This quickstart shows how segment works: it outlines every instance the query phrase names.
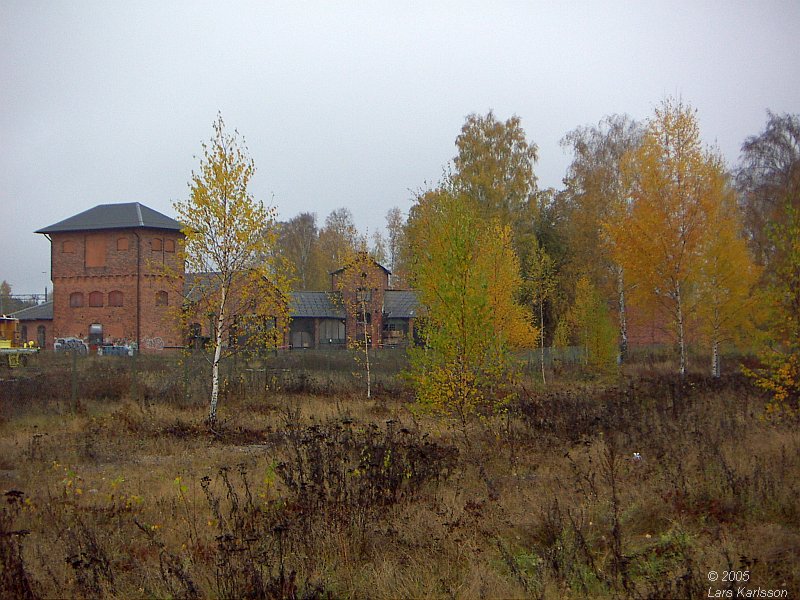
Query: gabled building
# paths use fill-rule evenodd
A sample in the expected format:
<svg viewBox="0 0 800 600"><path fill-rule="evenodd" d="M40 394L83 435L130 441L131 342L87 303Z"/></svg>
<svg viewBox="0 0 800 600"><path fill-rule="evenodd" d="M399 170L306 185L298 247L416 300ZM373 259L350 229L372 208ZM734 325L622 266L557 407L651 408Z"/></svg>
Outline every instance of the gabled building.
<svg viewBox="0 0 800 600"><path fill-rule="evenodd" d="M331 289L327 291L306 291L293 293L290 308L291 321L287 343L293 348L311 348L345 346L348 341L360 343L363 339L365 327L367 340L372 347L394 347L407 345L413 338L413 324L417 307L416 295L413 291L389 289L389 270L365 254L358 257L347 266L342 267L331 273Z"/></svg>
<svg viewBox="0 0 800 600"><path fill-rule="evenodd" d="M345 345L347 340L346 332L347 314L341 299L341 293L334 291L301 291L291 293L289 335L286 341L289 346L299 349L304 348L336 347Z"/></svg>
<svg viewBox="0 0 800 600"><path fill-rule="evenodd" d="M54 337L53 332L53 301L50 300L41 304L24 308L11 314L10 316L19 320L20 324L20 339L22 343L34 342L37 347L44 349L52 349Z"/></svg>
<svg viewBox="0 0 800 600"><path fill-rule="evenodd" d="M135 343L144 352L183 347L188 343L197 344L212 337L212 307L198 304L203 288L213 284L214 278L206 274L185 273L179 250L184 236L177 221L139 203L100 205L37 231L51 241L51 277L53 284L53 298L50 303L22 311L17 315L28 340L38 340L40 347L52 348L54 338L81 338L91 347L106 343L125 345ZM417 302L413 291L389 289L389 270L365 255L354 262L331 273L331 290L294 292L289 299L289 328L276 322L275 326L286 330L281 344L288 348L344 347L348 341L362 341L366 324L368 342L374 347L406 345L413 337L413 324ZM182 325L177 312L192 305L196 313L187 325Z"/></svg>
<svg viewBox="0 0 800 600"><path fill-rule="evenodd" d="M124 343L134 342L144 351L184 345L184 336L173 311L182 305L184 270L178 252L183 236L179 222L139 203L129 203L100 205L37 231L51 241L51 277L53 284L53 301L52 338L75 337L86 339L91 347L105 342Z"/></svg>

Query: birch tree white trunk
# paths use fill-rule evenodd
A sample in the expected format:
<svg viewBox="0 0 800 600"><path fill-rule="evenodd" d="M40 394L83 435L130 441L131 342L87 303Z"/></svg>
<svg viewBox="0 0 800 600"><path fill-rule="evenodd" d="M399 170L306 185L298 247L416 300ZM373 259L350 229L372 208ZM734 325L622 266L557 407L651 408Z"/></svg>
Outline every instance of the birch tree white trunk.
<svg viewBox="0 0 800 600"><path fill-rule="evenodd" d="M684 331L684 319L680 281L675 284L677 322L678 330L678 340L680 357L679 368L680 377L685 377L687 369L687 364L686 349Z"/></svg>
<svg viewBox="0 0 800 600"><path fill-rule="evenodd" d="M371 378L370 365L369 344L367 323L366 314L366 302L362 299L362 312L364 325L365 363L367 383L367 398L371 399Z"/></svg>
<svg viewBox="0 0 800 600"><path fill-rule="evenodd" d="M541 371L542 375L543 385L546 385L545 373L544 358L544 334L543 309L543 300L539 303L540 313L540 355Z"/></svg>
<svg viewBox="0 0 800 600"><path fill-rule="evenodd" d="M719 378L721 373L720 364L719 348L719 344L716 334L712 342L711 367L711 374L713 378Z"/></svg>
<svg viewBox="0 0 800 600"><path fill-rule="evenodd" d="M217 409L219 394L219 368L222 352L222 339L224 332L224 324L226 308L227 292L227 286L223 284L221 292L220 306L215 328L215 345L214 356L212 364L212 387L209 417L209 424L212 429L216 425L217 415Z"/></svg>
<svg viewBox="0 0 800 600"><path fill-rule="evenodd" d="M620 339L619 348L620 362L623 363L626 361L628 352L628 335L627 328L626 305L624 279L624 270L620 265L617 269L617 282L618 294L619 316Z"/></svg>

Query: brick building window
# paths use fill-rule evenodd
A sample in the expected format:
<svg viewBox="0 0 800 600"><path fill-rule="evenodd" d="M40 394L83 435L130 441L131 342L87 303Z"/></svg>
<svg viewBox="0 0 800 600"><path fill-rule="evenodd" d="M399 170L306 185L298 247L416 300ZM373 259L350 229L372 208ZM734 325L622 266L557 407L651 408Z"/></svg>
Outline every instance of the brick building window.
<svg viewBox="0 0 800 600"><path fill-rule="evenodd" d="M62 253L76 253L76 245L74 241L70 240L62 241Z"/></svg>
<svg viewBox="0 0 800 600"><path fill-rule="evenodd" d="M168 306L168 293L164 290L156 292L155 300L155 306Z"/></svg>
<svg viewBox="0 0 800 600"><path fill-rule="evenodd" d="M37 328L37 343L40 348L44 348L46 341L46 329L44 325L39 325Z"/></svg>
<svg viewBox="0 0 800 600"><path fill-rule="evenodd" d="M163 242L161 238L153 238L151 242L151 247L152 251L162 251L163 249Z"/></svg>
<svg viewBox="0 0 800 600"><path fill-rule="evenodd" d="M119 291L110 291L108 298L108 305L114 307L123 307L123 292Z"/></svg>
<svg viewBox="0 0 800 600"><path fill-rule="evenodd" d="M20 328L20 334L22 344L27 343L28 339L27 325L22 325Z"/></svg>
<svg viewBox="0 0 800 600"><path fill-rule="evenodd" d="M89 293L88 300L90 307L103 307L103 293L98 291L94 291Z"/></svg>
<svg viewBox="0 0 800 600"><path fill-rule="evenodd" d="M70 307L75 308L83 307L84 303L84 297L83 293L79 292L74 292L70 294Z"/></svg>
<svg viewBox="0 0 800 600"><path fill-rule="evenodd" d="M126 237L122 237L117 239L117 251L128 251L129 249L129 239Z"/></svg>
<svg viewBox="0 0 800 600"><path fill-rule="evenodd" d="M170 253L174 253L175 251L175 240L173 239L165 239L164 242L164 251Z"/></svg>
<svg viewBox="0 0 800 600"><path fill-rule="evenodd" d="M86 250L85 261L86 267L106 267L106 237L97 235L99 236L88 236L86 239Z"/></svg>

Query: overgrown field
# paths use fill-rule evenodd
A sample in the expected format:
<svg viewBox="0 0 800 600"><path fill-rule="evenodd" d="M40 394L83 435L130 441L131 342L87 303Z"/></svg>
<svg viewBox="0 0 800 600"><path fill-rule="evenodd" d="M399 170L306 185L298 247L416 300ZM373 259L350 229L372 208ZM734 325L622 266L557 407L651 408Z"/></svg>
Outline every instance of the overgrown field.
<svg viewBox="0 0 800 600"><path fill-rule="evenodd" d="M700 597L727 587L786 591L789 598L800 598L800 434L796 424L763 420L764 399L738 374L714 381L696 375L681 383L654 370L607 381L571 381L567 373L545 388L529 385L507 411L462 425L415 412L411 396L399 385L368 401L352 390L265 387L259 394L230 388L220 405L221 422L215 434L202 425L207 412L203 396L155 387L143 376L136 389L140 401L130 400L130 382L112 367L97 368L81 380L79 402L71 403L69 371L56 367L18 373L0 384L0 559L1 597L159 597L389 598L406 597L504 598ZM748 571L747 583L709 582L711 572Z"/></svg>

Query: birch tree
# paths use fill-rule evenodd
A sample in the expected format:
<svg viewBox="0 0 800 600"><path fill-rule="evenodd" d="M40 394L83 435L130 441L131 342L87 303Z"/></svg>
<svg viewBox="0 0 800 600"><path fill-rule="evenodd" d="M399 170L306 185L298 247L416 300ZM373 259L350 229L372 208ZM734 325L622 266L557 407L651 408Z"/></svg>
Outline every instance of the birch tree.
<svg viewBox="0 0 800 600"><path fill-rule="evenodd" d="M566 217L570 251L569 269L574 274L585 273L589 275L593 284L607 293L613 288L616 298L619 333L619 354L622 361L626 359L628 347L626 295L629 291L623 267L613 259L612 241L607 234L604 223L616 219L624 219L631 208L630 195L621 171L623 157L638 146L642 137L642 126L626 115L612 115L603 119L598 125L578 128L567 134L561 142L563 147L571 149L574 156L565 179Z"/></svg>
<svg viewBox="0 0 800 600"><path fill-rule="evenodd" d="M368 251L366 239L361 239L358 250L350 251L344 258L337 280L337 288L341 295L341 300L349 319L356 324L355 333L347 332L347 344L349 349L353 350L356 361L363 367L366 383L366 397L370 400L372 387L371 370L371 349L373 345L373 338L379 338L382 332L376 327L377 319L373 318L382 308L380 301L385 285L381 278L381 267L376 257Z"/></svg>
<svg viewBox="0 0 800 600"><path fill-rule="evenodd" d="M525 248L533 236L534 224L538 217L536 200L537 180L533 167L538 159L538 148L536 144L528 141L519 116L513 116L501 122L490 110L486 115L470 114L456 139L457 154L453 161L454 169L451 183L456 192L472 200L479 215L486 220L497 219L501 226L511 226L514 250L521 259L525 256Z"/></svg>
<svg viewBox="0 0 800 600"><path fill-rule="evenodd" d="M546 383L544 354L545 342L545 324L544 319L546 303L551 300L557 288L557 283L555 263L542 246L534 239L530 249L528 261L527 276L524 283L523 294L529 298L531 305L535 307L538 313L538 321L539 325L538 334L540 349L540 365L543 385Z"/></svg>
<svg viewBox="0 0 800 600"><path fill-rule="evenodd" d="M418 291L421 308L420 321L425 347L412 349L411 377L419 402L434 409L457 414L464 426L468 416L483 405L494 405L510 392L509 387L513 379L513 368L509 359L509 349L528 346L537 336L524 307L516 301L515 294L521 283L518 259L512 248L510 227L499 225L498 220L487 222L478 215L470 199L446 187L421 195L409 216L408 235L412 258L413 287Z"/></svg>
<svg viewBox="0 0 800 600"><path fill-rule="evenodd" d="M720 201L709 206L705 242L701 251L700 271L697 285L698 309L701 330L708 343L711 353L710 374L716 378L720 377L720 349L723 344L752 338L754 323L760 310L760 299L755 289L762 270L756 266L746 243L734 193L728 184L728 178L719 164L717 171L710 174L713 197L718 197Z"/></svg>
<svg viewBox="0 0 800 600"><path fill-rule="evenodd" d="M774 272L776 247L775 224L786 223L789 216L788 209L800 210L800 114L776 114L768 111L766 126L761 133L748 137L742 145L741 164L737 174L737 184L741 197L744 224L748 241L758 264L766 267L766 274L771 277Z"/></svg>
<svg viewBox="0 0 800 600"><path fill-rule="evenodd" d="M213 430L217 420L217 410L220 391L220 364L223 357L237 350L236 337L244 327L257 324L265 338L270 337L276 344L277 328L269 326L272 319L286 319L289 286L284 265L273 250L277 239L276 212L250 193L249 186L256 169L244 142L237 131L228 133L221 114L213 124L214 134L209 143L203 143L199 169L191 173L189 200L174 203L178 219L184 225L185 245L182 250L188 274L194 274L195 285L189 296L193 311L213 315L213 334L212 383L208 421Z"/></svg>
<svg viewBox="0 0 800 600"><path fill-rule="evenodd" d="M613 371L616 361L614 338L614 329L606 302L587 276L583 276L577 281L575 302L570 311L571 320L580 345L583 349L586 364L596 371L609 373Z"/></svg>
<svg viewBox="0 0 800 600"><path fill-rule="evenodd" d="M695 111L681 102L666 99L649 122L642 143L625 157L622 168L633 202L630 212L620 215L608 224L607 230L613 242L615 260L624 268L631 281L638 284L637 295L641 301L655 305L672 323L679 354L679 371L682 377L687 373L687 317L691 315L694 307L692 295L700 276L701 255L706 239L709 212L720 202L719 189L713 184L719 167L717 158L702 147Z"/></svg>
<svg viewBox="0 0 800 600"><path fill-rule="evenodd" d="M329 273L341 267L346 261L359 247L360 237L350 210L344 207L333 210L326 218L325 222L319 233L320 266L324 272Z"/></svg>
<svg viewBox="0 0 800 600"><path fill-rule="evenodd" d="M371 246L369 252L377 262L378 262L384 266L388 259L387 252L387 242L381 231L377 230L370 235L371 241Z"/></svg>
<svg viewBox="0 0 800 600"><path fill-rule="evenodd" d="M739 182L743 195L748 234L758 256L765 264L765 275L762 279L770 304L769 329L769 343L760 356L765 367L750 373L758 385L770 393L771 400L767 406L768 412L782 416L797 416L800 412L800 116L768 114L768 122L763 132L746 140L742 147L743 166L739 174Z"/></svg>
<svg viewBox="0 0 800 600"><path fill-rule="evenodd" d="M394 207L386 213L386 229L387 233L386 242L389 265L388 266L391 272L391 286L394 288L400 288L405 286L407 279L405 266L402 259L402 249L405 243L405 219L401 211L398 207Z"/></svg>
<svg viewBox="0 0 800 600"><path fill-rule="evenodd" d="M314 213L303 212L285 222L279 224L279 241L277 251L293 266L296 284L295 289L302 290L319 289L327 283L327 273L323 273L318 260L319 251L318 244L319 233L316 222L316 217Z"/></svg>

